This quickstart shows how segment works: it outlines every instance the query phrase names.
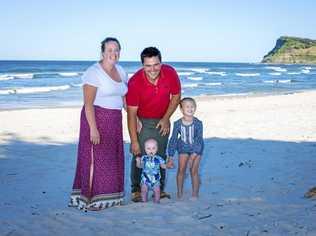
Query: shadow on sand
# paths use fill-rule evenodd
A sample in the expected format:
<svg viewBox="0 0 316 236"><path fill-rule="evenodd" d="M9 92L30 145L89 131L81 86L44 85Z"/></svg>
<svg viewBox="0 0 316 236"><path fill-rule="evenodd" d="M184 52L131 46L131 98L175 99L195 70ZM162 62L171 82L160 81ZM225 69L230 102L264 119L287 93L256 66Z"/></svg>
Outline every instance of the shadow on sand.
<svg viewBox="0 0 316 236"><path fill-rule="evenodd" d="M267 189L272 190L267 196L277 198L281 196L275 196L276 192L282 192L282 188L290 189L298 194L303 195L306 190L315 185L316 161L316 142L292 142L248 139L233 139L207 138L205 142L205 149L200 168L201 184L201 195L211 195L222 198L232 197L236 194L247 196L255 192L259 193ZM19 193L24 193L24 198L36 198L42 195L54 197L55 207L65 205L73 180L76 162L77 143L67 143L41 144L50 141L45 138L40 143L30 143L22 140L10 133L9 143L0 145L0 189L8 189L0 195L0 202L11 201L19 197ZM131 156L129 152L129 144L125 142L125 190L128 196L130 189L129 171ZM166 191L175 192L176 188L175 181L176 169L168 170ZM189 175L185 189L190 192L190 180Z"/></svg>

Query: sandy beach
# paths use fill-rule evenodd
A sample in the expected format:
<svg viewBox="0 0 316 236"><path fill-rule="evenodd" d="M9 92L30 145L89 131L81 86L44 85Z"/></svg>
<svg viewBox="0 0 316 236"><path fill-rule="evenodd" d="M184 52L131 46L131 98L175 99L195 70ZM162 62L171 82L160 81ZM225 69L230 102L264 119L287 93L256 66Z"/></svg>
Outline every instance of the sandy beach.
<svg viewBox="0 0 316 236"><path fill-rule="evenodd" d="M186 177L184 201L176 201L175 196L176 186L175 181L176 169L168 170L166 191L172 193L172 199L168 200L163 199L161 204L145 203L131 203L129 172L130 163L129 140L126 124L126 114L124 114L125 168L125 179L126 205L97 212L82 212L67 206L75 170L77 145L79 129L80 107L45 109L6 110L0 112L0 235L168 235L316 235L316 200L304 198L304 193L316 184L316 90L299 93L263 96L217 97L197 97L198 109L196 115L204 123L205 150L200 169L201 183L200 200L190 201L190 177ZM181 117L178 110L171 120Z"/></svg>

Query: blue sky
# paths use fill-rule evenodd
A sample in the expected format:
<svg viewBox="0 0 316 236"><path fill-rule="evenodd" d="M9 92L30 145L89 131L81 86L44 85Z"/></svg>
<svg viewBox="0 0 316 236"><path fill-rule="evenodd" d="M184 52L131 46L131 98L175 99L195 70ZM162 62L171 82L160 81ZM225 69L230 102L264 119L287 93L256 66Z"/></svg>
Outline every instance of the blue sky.
<svg viewBox="0 0 316 236"><path fill-rule="evenodd" d="M219 1L205 0L188 1L184 0L136 1L97 1L31 0L25 1L13 0L9 1L3 0L0 4L1 11L0 18L1 35L0 40L0 59L19 60L98 60L100 42L107 36L116 36L120 41L122 45L121 61L138 61L141 50L148 46L157 46L162 52L164 61L195 61L218 62L259 62L266 53L273 48L278 37L284 35L316 39L316 0L303 0L299 1L271 0L260 1L254 0L223 0Z"/></svg>

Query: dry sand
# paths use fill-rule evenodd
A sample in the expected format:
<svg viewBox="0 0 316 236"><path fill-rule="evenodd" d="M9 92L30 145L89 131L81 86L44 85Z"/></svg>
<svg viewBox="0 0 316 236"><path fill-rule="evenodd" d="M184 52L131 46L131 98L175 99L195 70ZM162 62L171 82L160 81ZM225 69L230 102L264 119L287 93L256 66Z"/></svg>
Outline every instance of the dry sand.
<svg viewBox="0 0 316 236"><path fill-rule="evenodd" d="M0 111L0 235L152 235L316 235L316 202L312 199L304 199L304 194L308 189L316 185L316 91L282 95L239 97L197 97L198 109L196 115L204 124L205 151L201 165L201 199L194 202L189 200L190 192L190 180L186 180L186 199L180 202L175 200L174 193L176 189L175 180L176 170L168 170L166 190L174 195L171 200L163 200L160 205L149 203L131 204L130 199L129 174L130 156L128 152L129 146L129 139L126 126L126 117L124 113L124 136L126 156L126 205L97 212L84 213L72 208L66 208L74 174L79 127L80 107L46 109L36 109ZM181 117L178 110L172 120Z"/></svg>

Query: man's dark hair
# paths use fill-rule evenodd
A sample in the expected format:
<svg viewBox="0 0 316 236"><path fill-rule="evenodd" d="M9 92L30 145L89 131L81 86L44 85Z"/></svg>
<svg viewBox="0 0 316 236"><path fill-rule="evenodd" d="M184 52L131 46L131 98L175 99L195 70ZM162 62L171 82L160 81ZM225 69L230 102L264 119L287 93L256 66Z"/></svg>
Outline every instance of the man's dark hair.
<svg viewBox="0 0 316 236"><path fill-rule="evenodd" d="M113 37L108 37L104 39L101 43L101 52L103 53L105 49L105 44L112 41L117 43L119 47L120 51L121 50L121 46L118 40L119 39L117 39Z"/></svg>
<svg viewBox="0 0 316 236"><path fill-rule="evenodd" d="M159 50L155 47L148 47L144 49L141 54L141 61L143 65L144 61L144 58L149 58L158 56L160 63L161 61L161 54Z"/></svg>

